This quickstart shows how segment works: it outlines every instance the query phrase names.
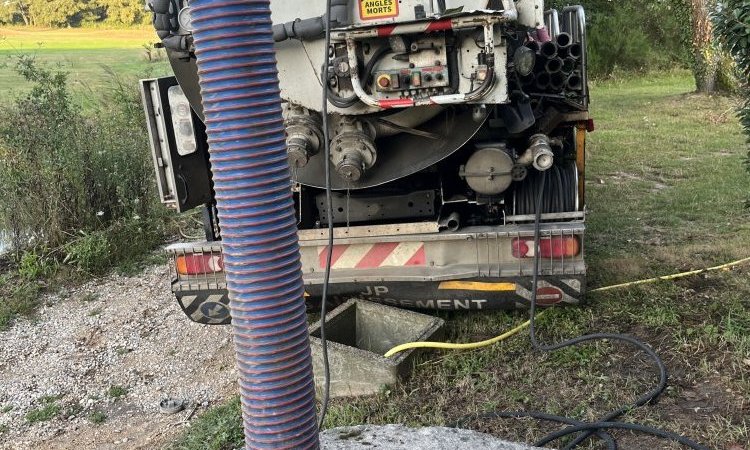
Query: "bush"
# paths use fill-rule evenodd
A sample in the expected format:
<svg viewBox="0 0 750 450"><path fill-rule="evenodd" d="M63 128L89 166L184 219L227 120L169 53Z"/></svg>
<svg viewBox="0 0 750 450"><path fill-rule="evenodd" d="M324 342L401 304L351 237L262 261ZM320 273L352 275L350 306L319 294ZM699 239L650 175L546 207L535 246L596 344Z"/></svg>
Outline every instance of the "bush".
<svg viewBox="0 0 750 450"><path fill-rule="evenodd" d="M50 275L55 271L55 261L42 253L33 250L22 253L18 266L18 271L22 278L30 281Z"/></svg>
<svg viewBox="0 0 750 450"><path fill-rule="evenodd" d="M743 99L743 103L738 112L739 119L750 144L750 3L745 0L722 0L718 2L718 7L712 18L714 25L714 33L721 46L731 56L735 63L735 69L738 75L736 79L740 80L738 90ZM748 158L748 169L750 169L750 152Z"/></svg>
<svg viewBox="0 0 750 450"><path fill-rule="evenodd" d="M104 106L88 114L84 113L69 92L67 74L40 66L31 57L20 57L17 63L17 71L33 85L31 92L0 112L0 206L0 229L8 230L16 247L27 247L31 241L37 246L53 249L48 253L65 260L84 272L98 274L122 261L131 259L151 249L161 241L164 228L161 224L162 209L155 201L152 166L148 150L148 139L139 99L135 91L115 77ZM32 277L43 275L36 253L23 257L26 274Z"/></svg>

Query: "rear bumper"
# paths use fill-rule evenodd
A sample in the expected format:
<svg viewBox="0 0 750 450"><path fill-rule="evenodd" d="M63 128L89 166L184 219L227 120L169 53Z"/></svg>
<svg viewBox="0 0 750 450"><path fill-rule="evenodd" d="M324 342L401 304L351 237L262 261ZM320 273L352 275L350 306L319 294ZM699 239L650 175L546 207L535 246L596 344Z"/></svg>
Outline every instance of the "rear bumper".
<svg viewBox="0 0 750 450"><path fill-rule="evenodd" d="M330 289L332 298L341 302L353 297L408 308L434 310L488 310L526 308L531 298L533 267L533 258L520 259L513 256L513 242L517 239L534 239L534 226L529 224L464 229L459 232L440 232L436 223L421 223L366 227L338 228L336 232ZM541 305L578 304L585 294L586 278L583 245L585 226L583 222L543 224L542 238L576 237L581 243L581 254L571 258L543 258L541 263L539 291ZM185 312L197 323L222 324L229 322L228 296L223 272L206 275L179 275L173 265L172 289ZM323 230L300 231L300 244L306 294L311 300L321 296L327 256L327 232ZM221 243L185 243L171 246L166 251L175 261L181 255L201 253L221 257Z"/></svg>

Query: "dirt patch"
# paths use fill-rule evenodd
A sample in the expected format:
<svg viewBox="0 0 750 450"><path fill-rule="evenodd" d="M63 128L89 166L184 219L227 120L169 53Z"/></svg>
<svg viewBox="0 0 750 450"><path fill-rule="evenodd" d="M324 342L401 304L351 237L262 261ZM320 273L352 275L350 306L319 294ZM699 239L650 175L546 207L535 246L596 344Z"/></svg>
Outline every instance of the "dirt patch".
<svg viewBox="0 0 750 450"><path fill-rule="evenodd" d="M0 426L8 431L0 434L0 449L157 449L188 423L186 419L191 412L194 418L210 405L230 399L236 392L236 376L230 330L226 327L211 328L192 323L181 311L169 292L168 276L164 267L152 267L137 277L114 276L87 284L70 292L67 298L52 296L44 299L46 305L35 319L22 321L6 332L0 333ZM189 405L181 414L170 416L159 414L159 402L166 397L185 399ZM44 408L56 413L44 420L31 424L29 414Z"/></svg>
<svg viewBox="0 0 750 450"><path fill-rule="evenodd" d="M670 188L662 178L654 179L657 177L643 176L639 176L631 173L621 172L617 172L614 174L609 176L609 177L614 185L623 185L635 181L648 183L652 185L651 190L652 193L657 193Z"/></svg>

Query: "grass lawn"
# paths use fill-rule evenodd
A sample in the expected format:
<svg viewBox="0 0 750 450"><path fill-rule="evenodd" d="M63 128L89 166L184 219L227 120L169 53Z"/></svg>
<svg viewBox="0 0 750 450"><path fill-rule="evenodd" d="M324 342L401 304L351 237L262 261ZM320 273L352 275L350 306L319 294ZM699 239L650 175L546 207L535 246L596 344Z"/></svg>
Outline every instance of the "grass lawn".
<svg viewBox="0 0 750 450"><path fill-rule="evenodd" d="M24 91L28 86L14 70L15 60L22 55L32 55L40 62L69 73L73 90L85 106L101 101L103 93L113 81L114 74L125 82L132 83L138 78L171 74L163 52L158 55L155 61L149 63L145 46L154 42L158 39L151 29L106 30L94 29L42 29L4 28L0 27L0 102L10 100Z"/></svg>
<svg viewBox="0 0 750 450"><path fill-rule="evenodd" d="M591 136L588 157L588 205L590 209L587 249L592 287L678 272L750 256L750 221L745 202L750 196L750 176L742 166L747 147L733 113L734 99L691 95L694 85L689 73L680 72L594 85L592 112L599 129ZM747 395L750 389L750 266L733 270L632 289L591 295L585 307L552 310L540 321L543 340L555 341L591 332L624 332L645 339L662 355L670 373L670 387L657 404L631 412L624 420L660 427L692 437L711 448L723 449L750 442ZM601 343L545 354L532 352L527 337L518 337L494 347L472 352L426 354L410 380L375 397L333 402L326 426L399 423L418 426L449 424L466 415L491 410L539 410L592 421L650 389L656 381L651 366L631 348ZM236 401L195 424L174 448L237 448L241 443L239 411ZM524 312L487 314L450 314L448 337L451 341L468 342L489 338L527 319ZM470 423L471 428L513 440L532 442L556 426L532 421L495 420ZM678 448L675 444L617 431L621 448Z"/></svg>

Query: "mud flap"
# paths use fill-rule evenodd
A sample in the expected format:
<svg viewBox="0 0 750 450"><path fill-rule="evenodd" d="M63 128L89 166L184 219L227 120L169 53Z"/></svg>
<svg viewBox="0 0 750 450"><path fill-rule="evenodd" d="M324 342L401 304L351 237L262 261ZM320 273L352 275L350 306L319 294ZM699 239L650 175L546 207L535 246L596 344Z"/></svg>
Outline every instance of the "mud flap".
<svg viewBox="0 0 750 450"><path fill-rule="evenodd" d="M175 292L179 304L185 314L194 322L205 325L227 325L231 324L231 318L228 293L225 291L207 291Z"/></svg>

